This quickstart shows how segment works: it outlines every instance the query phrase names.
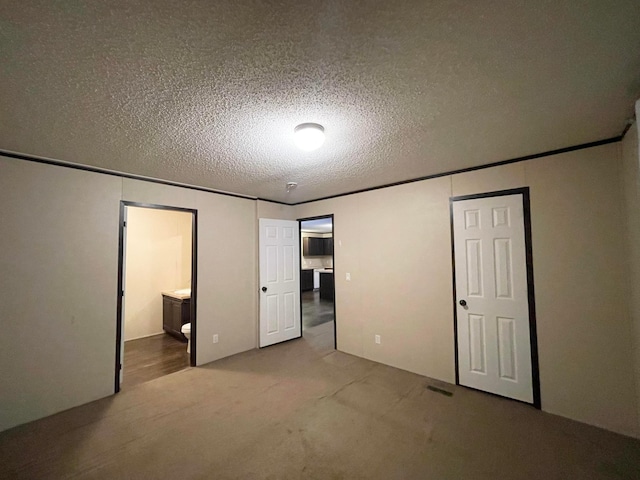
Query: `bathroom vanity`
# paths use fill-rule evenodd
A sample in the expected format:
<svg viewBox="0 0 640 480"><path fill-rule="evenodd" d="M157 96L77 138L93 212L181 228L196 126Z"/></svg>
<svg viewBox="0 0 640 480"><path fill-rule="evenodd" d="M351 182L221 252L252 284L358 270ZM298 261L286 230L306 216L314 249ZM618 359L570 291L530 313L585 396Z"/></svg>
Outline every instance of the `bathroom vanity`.
<svg viewBox="0 0 640 480"><path fill-rule="evenodd" d="M169 334L182 341L188 341L181 331L182 325L190 322L190 314L191 310L190 299L190 295L183 294L179 294L175 292L162 292L163 300L163 330Z"/></svg>

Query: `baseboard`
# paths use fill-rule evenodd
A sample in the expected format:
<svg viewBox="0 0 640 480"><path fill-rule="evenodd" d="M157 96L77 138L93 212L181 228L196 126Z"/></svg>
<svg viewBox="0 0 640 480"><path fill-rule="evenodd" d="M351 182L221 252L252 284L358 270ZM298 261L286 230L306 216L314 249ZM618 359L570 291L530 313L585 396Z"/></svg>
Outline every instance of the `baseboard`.
<svg viewBox="0 0 640 480"><path fill-rule="evenodd" d="M150 337L166 333L163 331L165 330L161 330L158 332L149 334L138 337L127 339L125 339L125 342L133 340L136 340Z"/></svg>

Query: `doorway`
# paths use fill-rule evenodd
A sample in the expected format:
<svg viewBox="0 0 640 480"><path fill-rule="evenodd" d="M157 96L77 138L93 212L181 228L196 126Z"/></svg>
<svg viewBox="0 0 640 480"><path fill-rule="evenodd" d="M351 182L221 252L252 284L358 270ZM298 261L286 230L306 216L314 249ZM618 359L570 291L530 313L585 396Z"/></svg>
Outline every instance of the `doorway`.
<svg viewBox="0 0 640 480"><path fill-rule="evenodd" d="M529 195L529 188L518 189L451 198L451 216L454 292L454 317L456 364L456 383L468 387L531 404L540 409L540 394L537 352Z"/></svg>
<svg viewBox="0 0 640 480"><path fill-rule="evenodd" d="M334 219L332 214L322 216L299 219L300 238L301 244L300 254L301 276L300 285L302 336L317 350L333 350L337 348L337 338L335 317L334 234Z"/></svg>
<svg viewBox="0 0 640 480"><path fill-rule="evenodd" d="M197 214L195 210L122 201L120 211L120 226L116 354L115 392L195 365L196 258Z"/></svg>

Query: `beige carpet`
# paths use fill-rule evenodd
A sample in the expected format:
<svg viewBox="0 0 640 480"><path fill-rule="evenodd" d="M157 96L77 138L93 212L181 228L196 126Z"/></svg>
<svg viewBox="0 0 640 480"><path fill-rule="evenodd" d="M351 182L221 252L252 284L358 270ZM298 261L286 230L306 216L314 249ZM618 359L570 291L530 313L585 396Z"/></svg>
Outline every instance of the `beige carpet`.
<svg viewBox="0 0 640 480"><path fill-rule="evenodd" d="M429 379L331 350L329 343L329 323L304 333L307 337L261 350L251 351L198 368L187 369L134 387L113 396L0 434L0 478L23 479L99 478L116 479L541 479L640 478L640 442L538 411L528 406L459 387L447 386L454 394L450 397L428 390Z"/></svg>

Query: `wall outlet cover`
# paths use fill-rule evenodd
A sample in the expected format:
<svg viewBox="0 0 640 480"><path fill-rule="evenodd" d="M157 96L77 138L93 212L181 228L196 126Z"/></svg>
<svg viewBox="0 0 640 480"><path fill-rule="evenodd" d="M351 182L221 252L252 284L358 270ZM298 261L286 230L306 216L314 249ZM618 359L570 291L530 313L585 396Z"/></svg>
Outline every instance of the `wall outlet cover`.
<svg viewBox="0 0 640 480"><path fill-rule="evenodd" d="M218 343L219 339L218 334L214 334L213 337L213 344Z"/></svg>
<svg viewBox="0 0 640 480"><path fill-rule="evenodd" d="M377 344L381 344L381 339L380 335L375 335L375 343Z"/></svg>

